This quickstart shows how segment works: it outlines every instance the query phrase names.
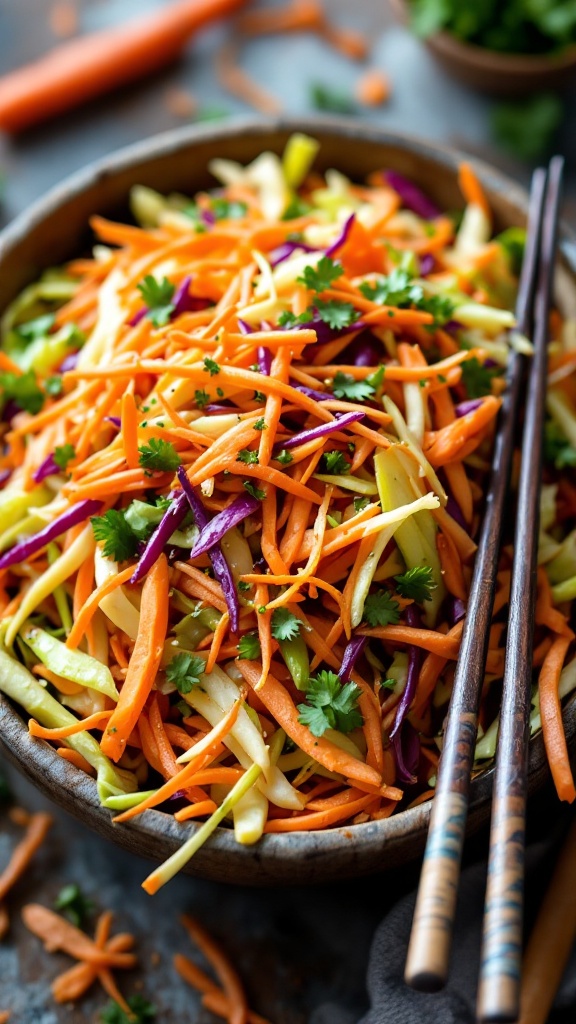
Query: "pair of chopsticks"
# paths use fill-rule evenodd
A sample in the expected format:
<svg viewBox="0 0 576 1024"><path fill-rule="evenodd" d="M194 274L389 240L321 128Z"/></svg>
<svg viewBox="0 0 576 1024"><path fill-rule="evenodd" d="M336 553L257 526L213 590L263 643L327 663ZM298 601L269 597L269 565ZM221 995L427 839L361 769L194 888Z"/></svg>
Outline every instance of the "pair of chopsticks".
<svg viewBox="0 0 576 1024"><path fill-rule="evenodd" d="M540 168L534 172L530 197L526 246L516 307L517 331L533 339L534 353L529 370L523 433L502 702L494 782L488 874L477 1017L484 1024L518 1020L522 949L524 848L532 661L543 434L547 362L548 319L552 290L563 160L555 156L546 171ZM473 574L469 601L446 727L404 978L409 985L423 991L437 991L446 981L468 807L469 791L502 534L526 365L525 357L514 351L510 358L483 524Z"/></svg>

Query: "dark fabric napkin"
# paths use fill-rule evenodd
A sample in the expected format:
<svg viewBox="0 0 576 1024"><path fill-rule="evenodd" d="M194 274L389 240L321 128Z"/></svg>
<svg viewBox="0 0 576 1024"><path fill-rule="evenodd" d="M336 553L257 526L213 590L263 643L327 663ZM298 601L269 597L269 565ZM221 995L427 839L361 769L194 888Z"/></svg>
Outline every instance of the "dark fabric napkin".
<svg viewBox="0 0 576 1024"><path fill-rule="evenodd" d="M372 944L368 967L367 984L371 1008L359 1023L357 1017L341 1007L326 1004L314 1012L309 1024L475 1024L475 1002L480 953L481 931L486 875L486 862L481 862L466 869L462 876L454 938L449 982L442 992L432 995L415 992L405 985L403 975L416 895L414 891L398 902L386 916L377 929ZM527 856L527 925L531 924L554 865L554 855L560 837L556 834L552 841L539 843L529 848ZM574 948L549 1020L549 1024L576 1024L576 948Z"/></svg>

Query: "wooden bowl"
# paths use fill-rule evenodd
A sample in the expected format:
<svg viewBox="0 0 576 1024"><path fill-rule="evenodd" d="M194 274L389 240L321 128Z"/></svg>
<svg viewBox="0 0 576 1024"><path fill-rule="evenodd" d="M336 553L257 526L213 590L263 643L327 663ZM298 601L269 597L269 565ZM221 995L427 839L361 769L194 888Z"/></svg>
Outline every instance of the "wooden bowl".
<svg viewBox="0 0 576 1024"><path fill-rule="evenodd" d="M336 167L358 181L378 167L390 167L411 177L444 209L462 206L455 175L462 154L439 146L343 120L327 119L235 123L223 128L195 127L176 130L125 149L73 176L25 212L0 235L0 311L45 268L82 253L91 239L87 221L92 214L123 215L130 186L139 182L164 192L177 191L189 194L214 183L206 169L210 158L217 156L248 162L264 149L281 152L291 132L301 129L321 141L318 168ZM187 866L190 873L221 881L255 885L311 883L365 874L397 865L420 855L424 847L430 812L430 802L380 821L317 832L267 835L254 847L239 846L230 830L220 828ZM94 780L58 756L46 742L31 738L19 710L0 694L0 739L6 754L41 791L100 834L137 853L159 860L167 858L199 826L179 823L163 812L151 810L126 825L113 826L111 813L99 806ZM497 229L525 223L527 194L510 180L485 165L474 162L492 205ZM472 782L469 833L477 830L489 818L493 771L488 769ZM541 736L530 744L529 788L532 792L547 778L548 770ZM572 744L576 733L576 700L568 702L564 714L568 742Z"/></svg>
<svg viewBox="0 0 576 1024"><path fill-rule="evenodd" d="M440 31L423 40L426 46L446 72L466 86L486 94L501 97L523 97L530 93L561 89L576 81L576 45L572 45L557 53L545 54L516 54L490 50L474 44L461 41L447 31ZM388 0L398 20L409 26L410 17L408 0Z"/></svg>

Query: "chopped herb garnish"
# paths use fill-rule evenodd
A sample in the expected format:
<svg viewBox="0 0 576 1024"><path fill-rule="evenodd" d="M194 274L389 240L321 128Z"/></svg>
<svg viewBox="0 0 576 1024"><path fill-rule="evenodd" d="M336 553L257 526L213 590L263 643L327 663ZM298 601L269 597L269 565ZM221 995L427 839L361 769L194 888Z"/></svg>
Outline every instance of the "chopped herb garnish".
<svg viewBox="0 0 576 1024"><path fill-rule="evenodd" d="M151 438L148 444L143 445L139 447L139 463L144 469L147 474L153 471L162 472L174 472L181 464L181 459L173 444L158 438Z"/></svg>
<svg viewBox="0 0 576 1024"><path fill-rule="evenodd" d="M365 401L372 397L375 393L375 387L370 383L368 379L362 380L356 380L351 376L340 371L334 375L333 386L333 393L335 397L352 401Z"/></svg>
<svg viewBox="0 0 576 1024"><path fill-rule="evenodd" d="M280 607L273 611L271 622L271 632L273 637L280 641L286 641L293 640L299 633L301 625L301 621L291 612L287 608Z"/></svg>
<svg viewBox="0 0 576 1024"><path fill-rule="evenodd" d="M555 421L550 420L546 422L544 430L544 440L543 455L545 463L552 464L558 469L572 466L576 466L576 448L571 445L564 433Z"/></svg>
<svg viewBox="0 0 576 1024"><path fill-rule="evenodd" d="M301 276L297 278L298 282L304 284L309 290L317 293L321 293L330 288L333 282L343 275L343 268L341 264L333 260L329 257L323 256L318 262L317 267L307 266L305 267Z"/></svg>
<svg viewBox="0 0 576 1024"><path fill-rule="evenodd" d="M16 333L23 339L29 342L45 337L48 335L55 323L55 313L50 313L38 317L16 327Z"/></svg>
<svg viewBox="0 0 576 1024"><path fill-rule="evenodd" d="M30 370L22 374L16 374L9 371L0 374L0 404L3 408L7 402L13 401L20 409L35 415L41 410L44 403L44 395L37 382L34 372Z"/></svg>
<svg viewBox="0 0 576 1024"><path fill-rule="evenodd" d="M219 197L211 199L211 210L217 220L229 219L241 219L246 215L248 208L245 202L234 200L231 201L224 198Z"/></svg>
<svg viewBox="0 0 576 1024"><path fill-rule="evenodd" d="M398 602L393 599L390 593L386 590L380 590L368 596L365 601L363 617L369 626L373 627L390 625L394 625L398 623L400 618Z"/></svg>
<svg viewBox="0 0 576 1024"><path fill-rule="evenodd" d="M261 656L261 648L259 638L256 633L246 633L240 640L238 644L238 658L248 660L258 660Z"/></svg>
<svg viewBox="0 0 576 1024"><path fill-rule="evenodd" d="M250 481L243 481L243 485L247 492L260 501L264 500L266 496L266 492L255 485Z"/></svg>
<svg viewBox="0 0 576 1024"><path fill-rule="evenodd" d="M91 522L95 539L99 542L103 542L103 554L107 557L119 562L127 560L134 557L138 548L138 538L127 522L123 513L113 508L100 516L91 518Z"/></svg>
<svg viewBox="0 0 576 1024"><path fill-rule="evenodd" d="M61 375L54 375L47 378L44 383L45 392L52 397L58 397L63 392L63 383Z"/></svg>
<svg viewBox="0 0 576 1024"><path fill-rule="evenodd" d="M308 203L296 196L289 203L284 212L281 219L285 221L296 219L309 213L312 208Z"/></svg>
<svg viewBox="0 0 576 1024"><path fill-rule="evenodd" d="M334 450L323 455L321 461L321 471L326 474L343 475L349 472L350 468L350 464L345 457L343 453L337 450Z"/></svg>
<svg viewBox="0 0 576 1024"><path fill-rule="evenodd" d="M70 461L75 458L76 452L74 446L71 444L66 444L62 446L57 446L54 450L53 459L57 466L64 471L65 471Z"/></svg>
<svg viewBox="0 0 576 1024"><path fill-rule="evenodd" d="M362 282L359 287L364 297L375 303L403 308L412 305L418 304L422 299L424 294L422 286L414 284L409 273L405 269L395 268L389 275L378 277L375 282Z"/></svg>
<svg viewBox="0 0 576 1024"><path fill-rule="evenodd" d="M220 371L220 365L212 359L208 357L205 357L203 363L205 370L208 371L211 376L217 375Z"/></svg>
<svg viewBox="0 0 576 1024"><path fill-rule="evenodd" d="M174 311L172 300L176 287L164 276L160 281L151 275L146 275L143 281L137 286L147 307L147 316L157 329L168 323Z"/></svg>
<svg viewBox="0 0 576 1024"><path fill-rule="evenodd" d="M195 686L199 684L201 675L205 672L205 661L201 658L188 652L185 652L175 655L166 667L166 677L169 682L174 684L179 693L186 694L190 692Z"/></svg>
<svg viewBox="0 0 576 1024"><path fill-rule="evenodd" d="M237 461L246 464L258 464L259 459L258 452L246 449L242 449L244 450L239 451L237 457Z"/></svg>
<svg viewBox="0 0 576 1024"><path fill-rule="evenodd" d="M353 505L355 513L359 513L370 503L370 499L367 497L354 497L353 501Z"/></svg>
<svg viewBox="0 0 576 1024"><path fill-rule="evenodd" d="M479 362L475 356L466 360L461 364L462 372L462 380L467 392L468 398L473 399L483 397L492 394L492 381L494 377L500 375L502 371L500 368L490 368Z"/></svg>
<svg viewBox="0 0 576 1024"><path fill-rule="evenodd" d="M290 452L283 448L274 459L283 465L289 465L293 461L293 457Z"/></svg>
<svg viewBox="0 0 576 1024"><path fill-rule="evenodd" d="M318 110L331 113L348 114L352 114L356 111L356 106L349 96L342 92L336 91L322 83L313 83L310 87L310 100L313 107Z"/></svg>
<svg viewBox="0 0 576 1024"><path fill-rule="evenodd" d="M245 581L241 580L238 581L237 588L239 592L246 592L250 590L252 585Z"/></svg>
<svg viewBox="0 0 576 1024"><path fill-rule="evenodd" d="M306 703L298 705L300 723L307 726L314 737L320 737L330 728L346 733L363 725L363 718L358 709L358 702L361 692L359 687L354 683L342 684L338 676L330 671L320 671L316 677L309 680L306 695Z"/></svg>
<svg viewBox="0 0 576 1024"><path fill-rule="evenodd" d="M66 917L77 927L82 927L94 909L94 903L85 897L77 884L68 884L61 889L54 903L54 908L63 912Z"/></svg>
<svg viewBox="0 0 576 1024"><path fill-rule="evenodd" d="M396 589L401 596L408 599L411 599L420 604L431 599L431 591L437 588L437 584L434 579L432 567L428 566L415 566L404 573L394 577L397 585Z"/></svg>
<svg viewBox="0 0 576 1024"><path fill-rule="evenodd" d="M253 425L255 430L259 431L263 431L267 426L264 417L260 417Z"/></svg>
<svg viewBox="0 0 576 1024"><path fill-rule="evenodd" d="M202 389L203 390L195 390L194 395L194 400L197 407L202 410L210 403L210 395L206 391Z"/></svg>
<svg viewBox="0 0 576 1024"><path fill-rule="evenodd" d="M349 326L357 320L359 315L351 303L343 302L335 300L325 301L317 299L315 305L322 320L334 329L342 329Z"/></svg>
<svg viewBox="0 0 576 1024"><path fill-rule="evenodd" d="M141 995L137 994L128 998L127 1001L131 1011L131 1015L129 1017L116 1001L110 1002L100 1013L100 1018L101 1024L152 1024L156 1019L157 1012L156 1007Z"/></svg>
<svg viewBox="0 0 576 1024"><path fill-rule="evenodd" d="M292 327L301 324L309 323L313 318L313 310L309 308L301 314L297 315L289 311L284 311L279 315L278 322L278 327Z"/></svg>

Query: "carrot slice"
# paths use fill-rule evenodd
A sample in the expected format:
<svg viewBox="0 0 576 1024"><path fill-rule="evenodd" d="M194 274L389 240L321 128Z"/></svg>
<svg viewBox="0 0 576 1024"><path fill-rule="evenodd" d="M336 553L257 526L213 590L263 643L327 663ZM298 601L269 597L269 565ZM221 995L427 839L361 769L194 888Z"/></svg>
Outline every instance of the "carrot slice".
<svg viewBox="0 0 576 1024"><path fill-rule="evenodd" d="M549 764L559 798L572 803L576 797L576 791L569 758L563 724L561 706L558 691L560 677L566 654L571 642L569 637L559 636L553 643L544 660L539 677L540 707L544 740Z"/></svg>

